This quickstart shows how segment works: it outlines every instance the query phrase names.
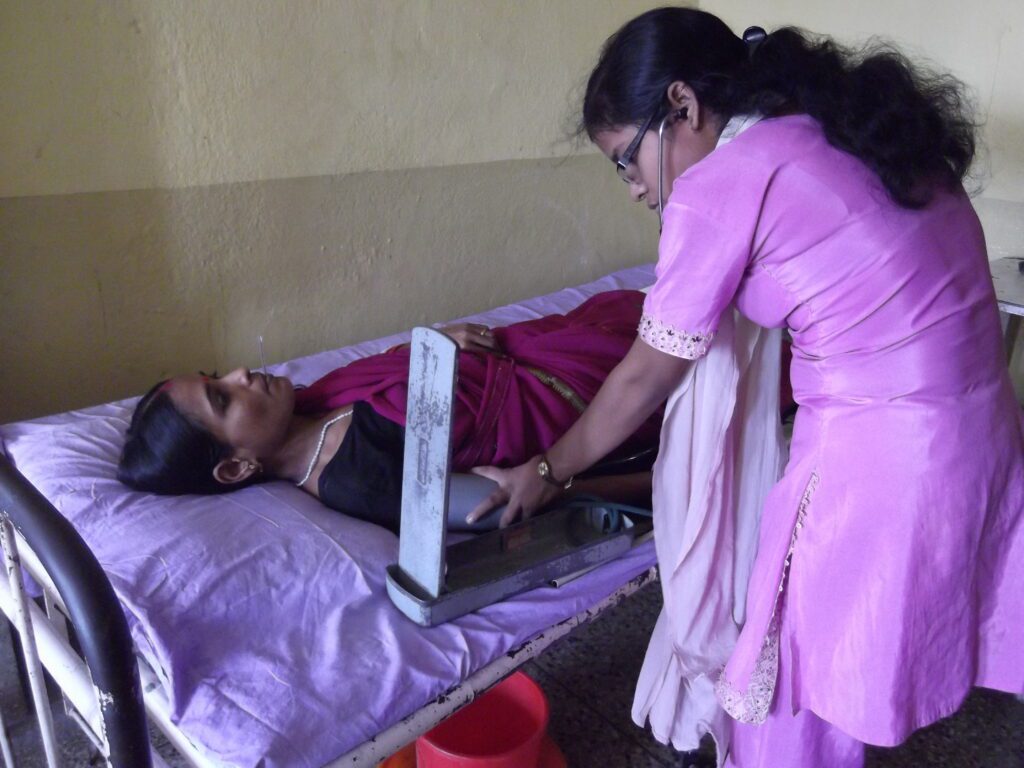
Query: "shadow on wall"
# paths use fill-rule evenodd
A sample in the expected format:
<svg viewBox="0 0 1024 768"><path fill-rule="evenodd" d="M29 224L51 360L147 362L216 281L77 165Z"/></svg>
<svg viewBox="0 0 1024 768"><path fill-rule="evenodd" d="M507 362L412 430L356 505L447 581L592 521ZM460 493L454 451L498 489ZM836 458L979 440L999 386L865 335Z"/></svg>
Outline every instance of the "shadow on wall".
<svg viewBox="0 0 1024 768"><path fill-rule="evenodd" d="M203 266L178 262L176 254L189 246L180 239L177 218L183 213L174 192L140 191L5 199L0 202L0 250L4 257L4 279L0 291L4 359L0 421L96 402L97 395L111 397L139 392L140 383L174 370L184 355L211 358L215 343L207 294L177 288L186 274Z"/></svg>
<svg viewBox="0 0 1024 768"><path fill-rule="evenodd" d="M156 191L62 194L62 190L91 189L98 183L124 187L131 179L156 178L167 163L166 124L168 110L181 110L180 99L168 98L176 82L163 49L144 33L147 25L130 9L81 4L10 14L13 55L20 56L6 90L25 118L9 126L12 146L31 154L9 158L19 173L13 187L24 196L0 198L0 347L4 352L0 377L0 421L34 415L139 391L140 383L171 370L187 351L208 358L213 348L207 295L175 289L191 266L175 256L190 249L188 222L193 215L177 193ZM37 188L46 194L27 194Z"/></svg>
<svg viewBox="0 0 1024 768"><path fill-rule="evenodd" d="M513 161L439 168L233 184L180 190L148 190L0 200L0 251L4 256L0 342L4 350L0 423L139 394L159 379L182 372L258 365L256 335L264 334L269 363L473 312L585 281L616 269L656 259L657 225L648 212L632 205L603 157L588 154L563 161Z"/></svg>

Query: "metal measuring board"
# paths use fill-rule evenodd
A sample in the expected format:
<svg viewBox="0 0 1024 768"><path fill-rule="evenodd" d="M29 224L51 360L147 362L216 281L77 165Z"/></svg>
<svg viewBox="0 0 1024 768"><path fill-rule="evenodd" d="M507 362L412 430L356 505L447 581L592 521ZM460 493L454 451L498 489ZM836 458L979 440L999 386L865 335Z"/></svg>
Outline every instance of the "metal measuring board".
<svg viewBox="0 0 1024 768"><path fill-rule="evenodd" d="M399 561L387 567L386 586L391 601L408 617L424 627L439 624L521 592L586 570L629 550L637 529L631 524L609 531L600 510L572 508L558 509L504 529L484 533L448 547L446 541L451 466L454 393L457 370L457 345L444 334L420 327L413 332L410 366L404 458Z"/></svg>
<svg viewBox="0 0 1024 768"><path fill-rule="evenodd" d="M412 335L405 438L399 552L399 567L403 576L434 599L440 595L444 586L452 427L458 346L450 337L428 328L416 328Z"/></svg>

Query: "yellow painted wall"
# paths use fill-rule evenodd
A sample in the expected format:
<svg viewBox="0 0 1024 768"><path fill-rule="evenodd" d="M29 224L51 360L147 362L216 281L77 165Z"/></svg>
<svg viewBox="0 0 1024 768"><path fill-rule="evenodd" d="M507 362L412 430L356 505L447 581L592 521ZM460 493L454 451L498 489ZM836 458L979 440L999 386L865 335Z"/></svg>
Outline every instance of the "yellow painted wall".
<svg viewBox="0 0 1024 768"><path fill-rule="evenodd" d="M592 155L566 160L533 160L230 184L174 190L148 190L15 198L0 201L2 356L0 422L138 394L160 379L176 373L259 365L255 336L265 335L267 360L273 362L466 314L585 281L624 266L656 259L657 227L649 212L625 205L620 183L603 157Z"/></svg>
<svg viewBox="0 0 1024 768"><path fill-rule="evenodd" d="M160 377L184 371L257 364L255 334L265 334L268 360L276 361L517 300L656 258L656 227L649 213L627 203L624 187L603 158L562 141L584 80L605 37L648 4L634 0L419 0L8 0L0 5L0 404L0 422L138 394Z"/></svg>
<svg viewBox="0 0 1024 768"><path fill-rule="evenodd" d="M0 422L138 394L158 378L178 372L256 363L255 335L265 334L269 360L279 360L524 298L655 257L656 230L648 212L630 204L606 161L588 150L574 153L562 139L601 43L624 21L654 4L633 0L200 0L4 0L0 10ZM843 3L833 0L703 0L735 27L793 22L852 41L879 31L917 48L975 85L986 111L992 174L979 205L993 255L1024 254L1022 3L1017 0L987 0L985 12L972 15L951 0Z"/></svg>
<svg viewBox="0 0 1024 768"><path fill-rule="evenodd" d="M564 154L563 129L572 90L588 72L601 42L621 23L650 5L636 0L298 0L6 0L0 7L0 68L5 107L0 136L0 197L89 191L186 187L224 183L548 157Z"/></svg>

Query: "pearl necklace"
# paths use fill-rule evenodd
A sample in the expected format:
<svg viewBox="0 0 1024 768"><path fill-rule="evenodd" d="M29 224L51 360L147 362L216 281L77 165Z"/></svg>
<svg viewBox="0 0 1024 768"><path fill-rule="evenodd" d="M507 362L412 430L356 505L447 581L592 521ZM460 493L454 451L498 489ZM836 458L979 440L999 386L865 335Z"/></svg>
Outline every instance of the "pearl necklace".
<svg viewBox="0 0 1024 768"><path fill-rule="evenodd" d="M319 439L305 475L296 485L300 487L306 483L312 474L321 453L329 427L344 418L352 414L352 408L328 420L323 426L320 433Z"/></svg>

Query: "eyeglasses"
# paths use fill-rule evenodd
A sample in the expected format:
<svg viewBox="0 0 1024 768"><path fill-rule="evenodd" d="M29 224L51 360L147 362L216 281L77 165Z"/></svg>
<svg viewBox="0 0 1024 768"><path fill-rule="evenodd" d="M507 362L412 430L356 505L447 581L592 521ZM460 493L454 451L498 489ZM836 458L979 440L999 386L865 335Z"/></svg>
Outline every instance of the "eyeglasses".
<svg viewBox="0 0 1024 768"><path fill-rule="evenodd" d="M641 126L634 138L623 153L616 162L617 172L620 178L627 183L633 183L635 179L631 178L629 169L634 163L635 156L638 151L644 137L650 128L654 119L662 107L659 105L649 116Z"/></svg>

